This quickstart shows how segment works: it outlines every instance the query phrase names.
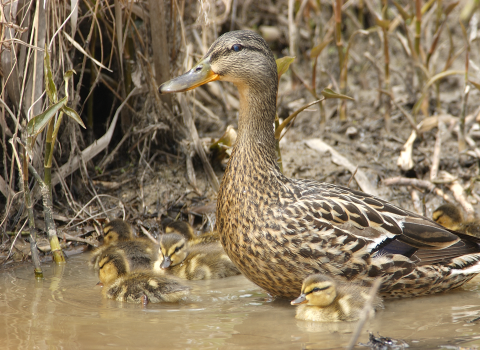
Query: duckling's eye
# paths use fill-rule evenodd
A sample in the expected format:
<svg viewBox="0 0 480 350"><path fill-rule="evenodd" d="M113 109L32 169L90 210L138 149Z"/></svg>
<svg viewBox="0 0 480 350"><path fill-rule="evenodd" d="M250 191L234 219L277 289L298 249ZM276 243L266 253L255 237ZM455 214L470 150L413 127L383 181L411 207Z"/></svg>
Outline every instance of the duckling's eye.
<svg viewBox="0 0 480 350"><path fill-rule="evenodd" d="M243 48L243 46L239 44L234 44L231 49L236 52L238 52L242 50Z"/></svg>
<svg viewBox="0 0 480 350"><path fill-rule="evenodd" d="M325 290L329 288L329 286L327 286L322 288L316 287L311 291L313 292L317 292Z"/></svg>

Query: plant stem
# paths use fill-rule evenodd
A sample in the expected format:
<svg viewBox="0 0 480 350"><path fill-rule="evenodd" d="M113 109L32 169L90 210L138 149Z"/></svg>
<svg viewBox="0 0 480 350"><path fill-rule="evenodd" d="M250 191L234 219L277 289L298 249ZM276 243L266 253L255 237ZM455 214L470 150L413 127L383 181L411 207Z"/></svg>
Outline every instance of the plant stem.
<svg viewBox="0 0 480 350"><path fill-rule="evenodd" d="M384 43L384 54L385 76L385 90L389 92L389 95L384 95L385 99L385 115L384 113L385 127L387 132L390 133L391 121L390 123L391 103L391 97L390 99L391 93L390 84L389 49L388 32L388 28L382 27ZM384 21L388 21L388 15L387 13L388 9L388 5L387 0L382 0L384 6L382 10L382 16Z"/></svg>
<svg viewBox="0 0 480 350"><path fill-rule="evenodd" d="M417 57L420 57L420 47L421 27L422 16L421 5L421 0L415 0L415 8L416 12L415 27L416 31L415 32L415 42L414 46Z"/></svg>
<svg viewBox="0 0 480 350"><path fill-rule="evenodd" d="M45 223L47 233L51 248L53 258L56 264L64 264L66 261L58 239L55 223L53 219L53 208L51 188L51 182L49 183L44 182L35 169L30 163L28 167L34 176L38 183L40 187L42 195L44 209L44 213Z"/></svg>
<svg viewBox="0 0 480 350"><path fill-rule="evenodd" d="M336 0L334 9L335 23L335 37L339 60L340 78L340 93L345 94L346 90L347 69L345 62L344 47L341 34L342 24L342 8L343 0ZM339 117L341 121L346 121L346 101L342 100L339 107Z"/></svg>
<svg viewBox="0 0 480 350"><path fill-rule="evenodd" d="M23 167L16 150L15 143L16 136L10 140L12 147L13 155L17 163L19 174L22 179L22 183L25 201L28 213L29 225L29 237L32 260L34 267L34 271L36 279L43 279L43 273L41 268L39 256L36 241L36 234L34 218L33 213L33 207L32 203L29 189L28 184L28 162L25 147L23 149Z"/></svg>
<svg viewBox="0 0 480 350"><path fill-rule="evenodd" d="M35 278L39 280L43 278L43 272L41 268L40 260L36 240L36 231L33 210L33 204L32 204L30 192L28 184L28 162L25 149L23 151L23 169L26 169L23 173L23 184L24 196L28 215L29 227L29 238L31 253L32 261L34 266L34 270Z"/></svg>

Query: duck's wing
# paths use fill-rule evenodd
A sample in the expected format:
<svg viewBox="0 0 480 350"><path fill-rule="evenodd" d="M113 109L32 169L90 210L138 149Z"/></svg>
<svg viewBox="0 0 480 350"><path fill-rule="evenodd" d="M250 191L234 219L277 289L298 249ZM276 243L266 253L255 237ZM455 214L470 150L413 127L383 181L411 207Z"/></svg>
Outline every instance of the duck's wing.
<svg viewBox="0 0 480 350"><path fill-rule="evenodd" d="M371 253L377 252L399 254L410 256L418 249L439 250L447 248L460 241L459 236L449 231L433 221L415 213L400 208L377 197L341 186L305 180L295 180L296 184L292 187L297 189L295 194L297 203L308 208L309 212L319 213L323 221L360 238L364 238L370 242Z"/></svg>

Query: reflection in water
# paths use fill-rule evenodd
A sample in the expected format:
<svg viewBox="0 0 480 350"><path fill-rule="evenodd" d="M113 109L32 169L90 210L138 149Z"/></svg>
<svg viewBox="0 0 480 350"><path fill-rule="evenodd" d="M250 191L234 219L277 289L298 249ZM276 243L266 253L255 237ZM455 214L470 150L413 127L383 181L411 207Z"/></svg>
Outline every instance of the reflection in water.
<svg viewBox="0 0 480 350"><path fill-rule="evenodd" d="M187 301L175 304L149 304L145 309L137 304L122 303L102 298L97 276L87 265L88 255L72 257L67 265L59 266L53 264L44 267L45 280L36 282L30 267L0 274L0 330L1 348L76 349L92 348L199 349L320 349L341 348L347 345L356 323L318 323L295 320L295 309L286 301L272 301L257 287L241 276L218 280L186 281L193 291ZM466 322L480 316L480 278L476 278L462 288L445 294L419 298L389 301L385 302L385 309L377 312L375 319L366 325L359 342L368 343L367 330L380 335L405 340L411 348L436 348L441 345L449 346L462 343L466 346L480 346L480 322L472 323Z"/></svg>

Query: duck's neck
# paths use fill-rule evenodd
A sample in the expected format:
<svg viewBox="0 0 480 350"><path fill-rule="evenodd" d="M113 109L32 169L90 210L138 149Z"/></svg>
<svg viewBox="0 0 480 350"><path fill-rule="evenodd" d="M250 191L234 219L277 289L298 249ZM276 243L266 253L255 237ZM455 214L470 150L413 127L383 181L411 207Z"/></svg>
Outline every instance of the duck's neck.
<svg viewBox="0 0 480 350"><path fill-rule="evenodd" d="M232 156L232 162L246 166L250 169L257 168L273 171L278 170L276 159L274 129L274 123L276 112L276 85L263 84L257 88L250 86L238 86L240 101L240 108L237 139Z"/></svg>

